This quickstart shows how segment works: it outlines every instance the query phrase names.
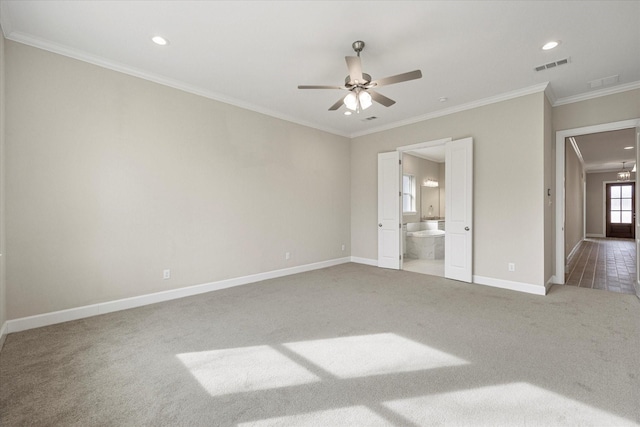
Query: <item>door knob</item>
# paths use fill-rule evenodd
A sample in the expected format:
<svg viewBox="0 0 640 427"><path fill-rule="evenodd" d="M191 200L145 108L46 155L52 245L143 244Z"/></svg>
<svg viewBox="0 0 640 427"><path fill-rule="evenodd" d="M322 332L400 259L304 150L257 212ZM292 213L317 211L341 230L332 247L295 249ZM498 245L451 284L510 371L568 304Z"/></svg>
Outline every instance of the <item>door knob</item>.
<svg viewBox="0 0 640 427"><path fill-rule="evenodd" d="M378 226L381 227L382 227L382 223L379 223Z"/></svg>
<svg viewBox="0 0 640 427"><path fill-rule="evenodd" d="M470 230L468 226L466 226L465 229L465 231L469 231Z"/></svg>

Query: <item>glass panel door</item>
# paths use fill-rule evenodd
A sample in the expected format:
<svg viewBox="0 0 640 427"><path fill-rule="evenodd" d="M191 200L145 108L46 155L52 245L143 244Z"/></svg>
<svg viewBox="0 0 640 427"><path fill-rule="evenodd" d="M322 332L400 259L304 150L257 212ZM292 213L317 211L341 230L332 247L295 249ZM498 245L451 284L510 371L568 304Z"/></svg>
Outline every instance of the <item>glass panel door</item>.
<svg viewBox="0 0 640 427"><path fill-rule="evenodd" d="M607 199L606 208L607 212L606 225L606 237L631 238L635 238L633 223L634 213L633 209L634 203L634 182L626 182L624 183L617 183L607 184Z"/></svg>

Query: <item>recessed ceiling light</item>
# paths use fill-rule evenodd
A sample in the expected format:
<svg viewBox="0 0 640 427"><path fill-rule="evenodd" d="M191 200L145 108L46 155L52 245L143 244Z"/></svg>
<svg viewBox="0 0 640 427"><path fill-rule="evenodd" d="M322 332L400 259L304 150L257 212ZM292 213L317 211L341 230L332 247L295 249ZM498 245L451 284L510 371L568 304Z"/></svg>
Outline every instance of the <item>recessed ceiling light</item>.
<svg viewBox="0 0 640 427"><path fill-rule="evenodd" d="M542 49L545 50L550 50L558 46L561 43L558 41L550 41L548 42L542 46Z"/></svg>
<svg viewBox="0 0 640 427"><path fill-rule="evenodd" d="M352 114L352 112L350 111L346 111L345 110L344 115L348 116Z"/></svg>
<svg viewBox="0 0 640 427"><path fill-rule="evenodd" d="M152 36L152 41L157 44L163 46L168 44L168 41L164 38L160 36L154 36L153 38Z"/></svg>
<svg viewBox="0 0 640 427"><path fill-rule="evenodd" d="M630 150L634 148L633 146L628 146L623 148L626 150Z"/></svg>

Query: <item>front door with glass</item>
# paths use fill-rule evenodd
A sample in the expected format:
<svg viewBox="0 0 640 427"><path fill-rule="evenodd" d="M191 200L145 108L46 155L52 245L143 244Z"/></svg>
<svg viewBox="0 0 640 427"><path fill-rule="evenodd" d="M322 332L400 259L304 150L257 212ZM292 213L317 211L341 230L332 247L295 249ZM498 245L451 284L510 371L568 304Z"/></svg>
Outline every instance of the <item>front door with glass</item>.
<svg viewBox="0 0 640 427"><path fill-rule="evenodd" d="M631 239L635 238L635 230L633 225L635 200L635 186L633 182L627 182L625 183L612 183L606 185L606 237L621 238L627 238Z"/></svg>

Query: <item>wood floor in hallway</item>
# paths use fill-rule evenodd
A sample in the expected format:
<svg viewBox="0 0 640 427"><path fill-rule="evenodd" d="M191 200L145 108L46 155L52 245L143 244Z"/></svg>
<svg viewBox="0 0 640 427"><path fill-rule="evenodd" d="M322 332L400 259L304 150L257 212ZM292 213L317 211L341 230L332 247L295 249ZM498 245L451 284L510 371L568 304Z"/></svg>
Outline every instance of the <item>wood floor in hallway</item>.
<svg viewBox="0 0 640 427"><path fill-rule="evenodd" d="M583 240L578 248L569 260L565 280L565 285L605 290L622 293L635 294L634 282L636 275L636 254L635 239L588 238Z"/></svg>

